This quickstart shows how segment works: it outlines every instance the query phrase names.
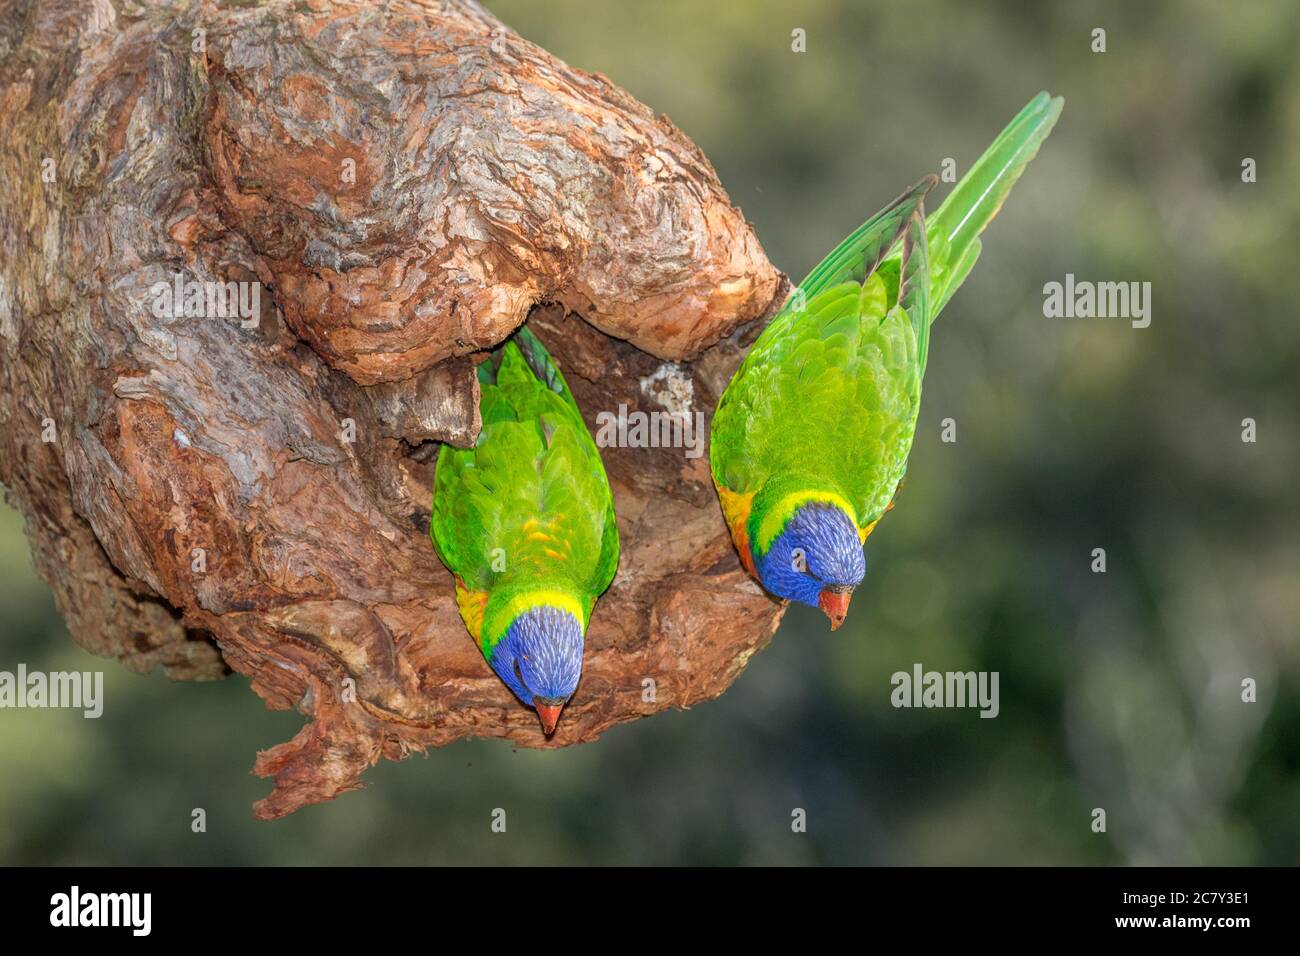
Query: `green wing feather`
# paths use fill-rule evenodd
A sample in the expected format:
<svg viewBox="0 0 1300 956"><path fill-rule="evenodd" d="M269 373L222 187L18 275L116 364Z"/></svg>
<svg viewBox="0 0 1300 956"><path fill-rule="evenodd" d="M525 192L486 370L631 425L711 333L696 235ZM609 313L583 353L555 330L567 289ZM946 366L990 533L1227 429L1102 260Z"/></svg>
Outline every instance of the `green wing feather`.
<svg viewBox="0 0 1300 956"><path fill-rule="evenodd" d="M933 317L931 310L931 292L932 286L926 224L922 212L919 208L910 217L904 232L897 282L897 304L905 311L912 323L916 338L921 374L923 375L928 351L929 327Z"/></svg>
<svg viewBox="0 0 1300 956"><path fill-rule="evenodd" d="M875 214L841 242L831 253L822 260L796 288L785 308L798 308L800 293L805 302L817 296L830 287L846 282L862 283L870 273L874 272L913 214L921 205L926 195L937 182L937 177L928 175Z"/></svg>
<svg viewBox="0 0 1300 956"><path fill-rule="evenodd" d="M482 432L471 450L443 446L437 462L431 528L435 549L448 568L472 591L520 593L531 590L559 590L582 602L588 614L597 596L609 586L617 568L619 547L612 497L600 456L562 374L539 341L524 328L479 367Z"/></svg>

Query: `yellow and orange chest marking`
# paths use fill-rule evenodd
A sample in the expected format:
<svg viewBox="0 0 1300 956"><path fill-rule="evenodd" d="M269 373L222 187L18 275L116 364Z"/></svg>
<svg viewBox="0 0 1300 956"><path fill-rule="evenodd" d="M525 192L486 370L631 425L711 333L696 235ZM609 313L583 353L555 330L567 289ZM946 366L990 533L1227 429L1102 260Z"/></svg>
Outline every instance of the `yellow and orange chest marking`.
<svg viewBox="0 0 1300 956"><path fill-rule="evenodd" d="M477 643L481 644L481 634L488 595L486 591L469 590L459 576L456 576L456 598L459 611L468 631Z"/></svg>
<svg viewBox="0 0 1300 956"><path fill-rule="evenodd" d="M746 570L758 581L759 576L755 566L748 531L748 522L751 512L754 493L743 494L734 492L719 483L715 482L726 523L731 533L742 563Z"/></svg>

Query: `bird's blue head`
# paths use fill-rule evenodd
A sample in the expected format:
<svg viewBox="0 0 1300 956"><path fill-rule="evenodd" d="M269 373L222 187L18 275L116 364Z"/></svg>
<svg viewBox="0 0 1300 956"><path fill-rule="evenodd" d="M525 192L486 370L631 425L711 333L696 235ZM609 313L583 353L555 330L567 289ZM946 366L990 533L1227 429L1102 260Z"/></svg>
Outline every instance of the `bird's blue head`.
<svg viewBox="0 0 1300 956"><path fill-rule="evenodd" d="M545 733L549 735L554 731L561 709L576 689L581 673L584 643L582 626L572 612L549 605L539 605L520 613L509 626L506 634L494 649L491 664L494 670L521 701L537 710Z"/></svg>
<svg viewBox="0 0 1300 956"><path fill-rule="evenodd" d="M799 505L782 531L773 541L757 565L762 584L777 596L821 609L829 617L833 630L844 622L852 592L865 576L865 561L861 539L854 523L841 507L828 502L810 501Z"/></svg>

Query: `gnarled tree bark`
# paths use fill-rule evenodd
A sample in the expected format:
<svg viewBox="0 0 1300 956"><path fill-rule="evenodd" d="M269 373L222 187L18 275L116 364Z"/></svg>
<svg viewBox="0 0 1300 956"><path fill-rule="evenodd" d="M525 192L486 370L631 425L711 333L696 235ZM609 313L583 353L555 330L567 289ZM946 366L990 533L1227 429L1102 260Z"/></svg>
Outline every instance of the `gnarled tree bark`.
<svg viewBox="0 0 1300 956"><path fill-rule="evenodd" d="M355 787L368 765L465 736L501 736L530 747L591 741L613 724L720 695L774 632L782 610L739 569L708 475L707 459L664 448L605 448L624 547L619 575L592 617L583 680L550 742L484 663L457 616L451 583L426 538L436 443L471 444L479 429L473 359L527 319L558 358L594 430L598 411L710 412L728 377L786 287L704 157L681 132L602 78L571 68L514 34L471 1L148 6L105 0L10 1L0 17L0 478L25 516L35 562L79 644L143 672L161 665L173 678L212 679L236 669L273 708L298 708L312 719L294 739L259 755L254 769L276 783L254 812L269 819ZM159 284L173 285L238 282L261 297L256 321L155 312Z"/></svg>

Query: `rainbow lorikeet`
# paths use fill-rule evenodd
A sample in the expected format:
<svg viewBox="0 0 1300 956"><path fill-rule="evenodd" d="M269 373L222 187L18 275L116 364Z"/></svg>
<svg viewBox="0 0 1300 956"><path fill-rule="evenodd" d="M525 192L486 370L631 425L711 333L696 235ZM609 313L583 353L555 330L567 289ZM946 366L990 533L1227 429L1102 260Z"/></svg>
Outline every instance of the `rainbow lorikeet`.
<svg viewBox="0 0 1300 956"><path fill-rule="evenodd" d="M436 552L455 577L457 600L462 619L495 673L522 702L536 709L545 734L553 733L562 708L575 691L581 674L585 630L597 598L611 584L619 560L619 542L612 496L601 458L562 374L538 339L522 328L478 367L482 429L471 449L441 448L436 467L430 532Z"/></svg>
<svg viewBox="0 0 1300 956"><path fill-rule="evenodd" d="M712 425L709 461L725 517L745 568L775 596L822 608L835 630L844 620L852 592L865 576L864 542L891 503L904 472L915 432L931 323L969 273L981 251L979 237L1055 124L1064 102L1043 92L1033 99L996 139L933 215L925 219L922 202L937 178L923 179L858 228L810 273L756 341L721 397Z"/></svg>

